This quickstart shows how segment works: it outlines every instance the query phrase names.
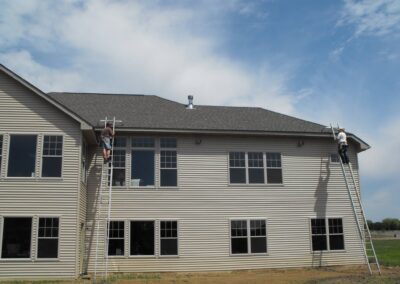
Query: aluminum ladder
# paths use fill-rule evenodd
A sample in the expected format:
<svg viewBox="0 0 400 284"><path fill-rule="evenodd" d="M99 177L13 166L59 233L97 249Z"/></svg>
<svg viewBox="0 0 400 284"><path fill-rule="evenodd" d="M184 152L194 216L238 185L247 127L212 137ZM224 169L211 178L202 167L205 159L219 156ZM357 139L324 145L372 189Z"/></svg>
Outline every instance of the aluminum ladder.
<svg viewBox="0 0 400 284"><path fill-rule="evenodd" d="M378 272L381 276L381 271L378 259L375 250L366 217L360 194L360 190L356 182L352 168L351 162L345 166L340 156L339 159L343 175L350 199L355 217L355 218L362 243L363 251L370 275L374 274L373 273L373 266L376 268L374 272ZM334 129L331 124L331 128L334 140L336 141L337 139ZM336 128L339 129L339 126Z"/></svg>
<svg viewBox="0 0 400 284"><path fill-rule="evenodd" d="M102 163L101 172L100 187L97 200L98 200L98 205L96 215L96 245L95 262L94 275L93 282L96 283L98 264L100 259L104 259L104 280L107 281L108 273L108 247L110 235L109 224L111 216L112 200L112 191L114 155L113 156L114 148L114 143L115 137L111 141L111 145L110 160ZM104 238L104 256L99 256L99 235L102 228L101 223L102 219L104 222L104 228L107 232L106 238ZM122 122L114 118L112 119L107 119L107 117L103 120L99 120L104 123L105 128L108 122L112 122L112 128L115 134L115 127L117 123ZM107 215L103 217L103 204L108 205L107 211Z"/></svg>

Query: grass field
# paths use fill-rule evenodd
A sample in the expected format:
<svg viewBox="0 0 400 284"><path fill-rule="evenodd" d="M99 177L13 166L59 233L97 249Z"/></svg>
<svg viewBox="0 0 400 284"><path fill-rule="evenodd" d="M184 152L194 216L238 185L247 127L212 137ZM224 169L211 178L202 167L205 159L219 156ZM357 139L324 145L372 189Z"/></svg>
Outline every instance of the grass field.
<svg viewBox="0 0 400 284"><path fill-rule="evenodd" d="M373 241L380 264L388 266L400 266L400 240L396 240L392 239L394 240L375 240Z"/></svg>

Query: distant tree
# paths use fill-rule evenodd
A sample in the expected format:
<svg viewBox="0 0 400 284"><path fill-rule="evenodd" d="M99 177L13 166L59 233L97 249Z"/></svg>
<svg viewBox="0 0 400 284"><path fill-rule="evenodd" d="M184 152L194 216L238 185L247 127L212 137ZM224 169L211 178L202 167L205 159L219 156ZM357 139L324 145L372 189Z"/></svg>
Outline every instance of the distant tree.
<svg viewBox="0 0 400 284"><path fill-rule="evenodd" d="M384 226L382 222L375 222L373 226L374 226L374 230L381 231L379 230L384 230Z"/></svg>
<svg viewBox="0 0 400 284"><path fill-rule="evenodd" d="M367 220L367 223L370 230L376 230L374 229L374 225L373 221L369 220Z"/></svg>
<svg viewBox="0 0 400 284"><path fill-rule="evenodd" d="M382 220L383 225L385 230L398 230L400 227L400 220L395 218L386 218Z"/></svg>

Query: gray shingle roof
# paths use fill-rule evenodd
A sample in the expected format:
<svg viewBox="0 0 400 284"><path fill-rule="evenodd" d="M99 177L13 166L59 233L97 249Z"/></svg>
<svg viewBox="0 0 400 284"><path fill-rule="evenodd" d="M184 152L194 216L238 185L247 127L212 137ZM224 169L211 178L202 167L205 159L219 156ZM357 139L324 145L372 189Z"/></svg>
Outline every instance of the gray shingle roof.
<svg viewBox="0 0 400 284"><path fill-rule="evenodd" d="M100 125L99 120L105 117L115 117L123 121L122 128L147 129L161 129L231 131L284 132L329 133L329 129L322 125L296 118L260 108L248 107L235 107L215 106L195 105L195 109L187 109L185 105L156 96L148 95L95 94L91 93L48 93L49 96L66 107L70 110L95 127Z"/></svg>

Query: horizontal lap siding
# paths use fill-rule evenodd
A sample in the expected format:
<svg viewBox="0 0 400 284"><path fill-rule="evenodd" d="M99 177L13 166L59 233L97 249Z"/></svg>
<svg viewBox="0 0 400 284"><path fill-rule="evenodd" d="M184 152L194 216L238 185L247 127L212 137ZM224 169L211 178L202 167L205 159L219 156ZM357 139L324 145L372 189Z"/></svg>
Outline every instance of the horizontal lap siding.
<svg viewBox="0 0 400 284"><path fill-rule="evenodd" d="M339 164L329 164L330 153L336 153L336 146L333 140L304 139L304 147L297 147L297 139L273 138L233 138L203 137L201 145L196 145L193 138L183 136L178 138L178 178L179 190L114 188L111 218L115 220L154 219L177 219L179 223L179 257L166 258L158 257L145 258L128 256L108 259L110 271L118 272L139 271L192 271L311 266L322 265L355 264L363 263L361 245L353 213ZM228 180L228 151L247 151L282 152L282 157L284 185L242 186L230 186ZM268 256L230 256L230 243L229 218L267 217L267 234ZM346 252L311 253L310 217L343 217ZM88 189L88 219L87 245L89 260L88 272L93 272L95 263L95 231L92 226L98 204L97 193L102 160L98 149L97 164L94 159L90 171ZM104 222L100 229L99 255L104 256ZM354 165L354 171L358 181L358 167L354 149L350 148L350 158ZM97 270L104 270L104 258L100 258ZM128 253L129 243L127 238L124 244ZM106 205L104 205L102 218L106 217ZM160 247L156 242L156 253ZM129 227L126 221L126 232Z"/></svg>
<svg viewBox="0 0 400 284"><path fill-rule="evenodd" d="M8 278L55 277L76 277L78 200L79 164L81 137L79 124L33 93L9 78L0 72L0 134L4 135L4 152L0 182L0 217L16 215L29 217L34 216L31 256L32 260L9 261L4 259L0 259L0 277ZM38 147L36 159L36 178L30 179L10 179L6 177L9 139L9 134L23 134L25 133L39 134L37 143ZM42 215L53 216L60 216L59 251L59 260L53 261L33 260L36 254L37 228L37 218ZM41 161L42 139L42 134L59 135L64 135L63 155L63 178L54 180L39 178Z"/></svg>

